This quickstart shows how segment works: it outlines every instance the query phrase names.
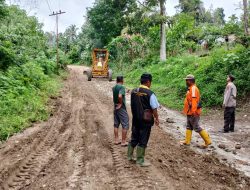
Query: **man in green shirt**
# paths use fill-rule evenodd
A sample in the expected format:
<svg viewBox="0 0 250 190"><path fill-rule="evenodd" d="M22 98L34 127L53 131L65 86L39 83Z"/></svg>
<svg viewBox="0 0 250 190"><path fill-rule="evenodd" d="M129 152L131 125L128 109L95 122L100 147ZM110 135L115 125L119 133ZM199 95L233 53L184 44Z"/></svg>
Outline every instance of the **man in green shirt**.
<svg viewBox="0 0 250 190"><path fill-rule="evenodd" d="M125 92L125 88L123 85L124 79L123 81L123 76L118 76L117 79L117 83L113 88L113 93L114 111L114 128L115 144L117 145L121 143L121 146L127 146L128 144L126 140L127 135L127 131L129 127L129 119L128 114L126 108ZM122 142L119 142L118 131L120 123L122 126Z"/></svg>

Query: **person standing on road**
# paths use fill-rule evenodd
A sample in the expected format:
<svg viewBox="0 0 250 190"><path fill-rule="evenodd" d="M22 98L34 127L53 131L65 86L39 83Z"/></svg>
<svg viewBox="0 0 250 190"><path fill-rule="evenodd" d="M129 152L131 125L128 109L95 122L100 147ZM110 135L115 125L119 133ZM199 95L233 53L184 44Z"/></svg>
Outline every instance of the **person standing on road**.
<svg viewBox="0 0 250 190"><path fill-rule="evenodd" d="M224 133L233 132L234 132L235 120L235 115L236 101L237 89L234 83L232 82L236 79L235 78L233 75L229 75L227 79L227 85L224 94L224 99L223 103L224 111Z"/></svg>
<svg viewBox="0 0 250 190"><path fill-rule="evenodd" d="M125 87L123 86L124 80L123 81L123 76L118 76L117 79L117 83L113 88L113 93L114 111L114 133L115 143L116 145L121 144L121 146L127 146L128 144L126 140L127 136L127 131L129 128L129 117L126 108L125 91ZM121 124L122 126L122 142L119 141L118 131L119 129L119 125Z"/></svg>
<svg viewBox="0 0 250 190"><path fill-rule="evenodd" d="M211 144L211 140L208 133L203 129L200 127L199 123L202 105L201 104L200 98L200 94L199 90L195 84L195 77L191 74L186 76L185 81L186 79L186 84L188 88L186 95L186 97L184 103L184 114L187 115L186 137L186 140L179 142L183 145L190 145L192 136L192 132L193 130L198 133L199 133L205 142L202 146L202 148L206 148Z"/></svg>
<svg viewBox="0 0 250 190"><path fill-rule="evenodd" d="M98 69L102 69L103 67L103 61L104 63L103 58L104 57L99 57L97 64Z"/></svg>
<svg viewBox="0 0 250 190"><path fill-rule="evenodd" d="M137 89L132 90L131 95L131 108L133 117L132 122L132 131L131 140L128 146L128 160L133 162L133 153L136 146L137 146L137 156L136 163L141 166L150 166L150 163L144 161L145 154L145 150L147 146L151 131L153 125L159 126L159 120L157 110L160 106L156 97L154 93L150 89L152 81L152 75L146 73L141 76L141 85Z"/></svg>

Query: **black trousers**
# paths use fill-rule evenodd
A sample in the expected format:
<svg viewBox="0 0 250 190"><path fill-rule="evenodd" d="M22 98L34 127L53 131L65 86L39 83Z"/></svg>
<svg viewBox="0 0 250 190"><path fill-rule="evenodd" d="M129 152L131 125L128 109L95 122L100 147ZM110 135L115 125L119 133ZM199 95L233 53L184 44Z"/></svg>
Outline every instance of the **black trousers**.
<svg viewBox="0 0 250 190"><path fill-rule="evenodd" d="M136 147L137 145L141 147L146 148L147 146L151 131L152 125L148 124L144 124L143 122L133 122L132 129L131 139L130 143L132 147Z"/></svg>
<svg viewBox="0 0 250 190"><path fill-rule="evenodd" d="M234 131L235 121L235 107L226 107L224 111L224 131L228 132L229 131Z"/></svg>

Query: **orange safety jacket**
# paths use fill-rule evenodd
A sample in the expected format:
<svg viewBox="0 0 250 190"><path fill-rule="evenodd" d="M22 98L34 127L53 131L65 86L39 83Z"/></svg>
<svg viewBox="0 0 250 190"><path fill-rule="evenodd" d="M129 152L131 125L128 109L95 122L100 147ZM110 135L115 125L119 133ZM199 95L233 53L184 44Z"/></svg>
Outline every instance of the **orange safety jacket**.
<svg viewBox="0 0 250 190"><path fill-rule="evenodd" d="M200 95L199 89L195 86L197 85L193 85L189 87L187 91L186 96L184 103L184 109L183 111L185 115L195 115L199 116L201 114L201 110Z"/></svg>

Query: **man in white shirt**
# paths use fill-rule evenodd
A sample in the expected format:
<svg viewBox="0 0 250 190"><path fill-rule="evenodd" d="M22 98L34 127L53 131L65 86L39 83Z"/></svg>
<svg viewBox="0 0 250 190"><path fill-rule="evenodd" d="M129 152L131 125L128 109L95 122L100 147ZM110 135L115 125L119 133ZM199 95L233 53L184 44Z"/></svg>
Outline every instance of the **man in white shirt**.
<svg viewBox="0 0 250 190"><path fill-rule="evenodd" d="M237 89L234 83L232 82L236 79L235 78L233 75L229 75L227 79L227 85L224 94L224 99L223 103L224 111L224 133L233 132L234 132L235 120L235 113L236 103Z"/></svg>

